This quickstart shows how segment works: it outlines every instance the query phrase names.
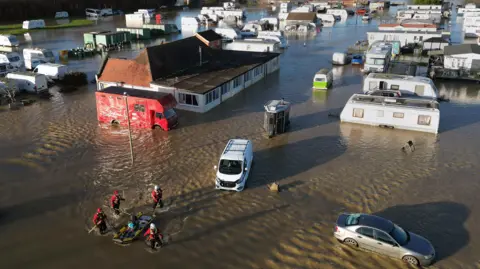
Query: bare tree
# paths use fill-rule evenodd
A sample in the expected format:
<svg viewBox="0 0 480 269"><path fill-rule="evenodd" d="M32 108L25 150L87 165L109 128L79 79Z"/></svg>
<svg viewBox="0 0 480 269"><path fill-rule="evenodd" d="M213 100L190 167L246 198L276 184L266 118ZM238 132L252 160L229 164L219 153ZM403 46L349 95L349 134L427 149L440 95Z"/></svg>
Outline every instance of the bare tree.
<svg viewBox="0 0 480 269"><path fill-rule="evenodd" d="M13 103L17 100L15 98L17 90L18 90L16 84L9 80L5 78L0 78L0 88L0 96L9 100L9 103Z"/></svg>

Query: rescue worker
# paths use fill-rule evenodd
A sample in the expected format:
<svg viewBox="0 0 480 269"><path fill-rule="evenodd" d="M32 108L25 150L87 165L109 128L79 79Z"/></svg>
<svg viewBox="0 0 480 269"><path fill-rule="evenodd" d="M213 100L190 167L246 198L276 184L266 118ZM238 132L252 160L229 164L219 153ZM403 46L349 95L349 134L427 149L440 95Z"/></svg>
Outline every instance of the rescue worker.
<svg viewBox="0 0 480 269"><path fill-rule="evenodd" d="M98 208L93 218L93 222L95 226L99 229L100 234L103 234L106 230L107 229L106 222L107 216L106 216L101 208Z"/></svg>
<svg viewBox="0 0 480 269"><path fill-rule="evenodd" d="M151 194L153 201L153 205L152 207L154 211L158 204L159 206L160 204L160 208L163 208L164 205L162 200L163 194L163 192L161 188L157 185L154 185L154 191L153 189Z"/></svg>
<svg viewBox="0 0 480 269"><path fill-rule="evenodd" d="M158 242L160 248L161 246L162 248L163 242L162 243L163 236L156 227L154 223L152 223L151 222L150 227L144 234L144 236L148 236L147 240L150 242L151 249L154 250L156 246L156 242Z"/></svg>
<svg viewBox="0 0 480 269"><path fill-rule="evenodd" d="M120 196L118 191L116 190L115 190L113 195L110 200L112 209L114 210L115 215L119 215L120 213L120 209L119 211L120 206L120 202L121 200L125 200Z"/></svg>

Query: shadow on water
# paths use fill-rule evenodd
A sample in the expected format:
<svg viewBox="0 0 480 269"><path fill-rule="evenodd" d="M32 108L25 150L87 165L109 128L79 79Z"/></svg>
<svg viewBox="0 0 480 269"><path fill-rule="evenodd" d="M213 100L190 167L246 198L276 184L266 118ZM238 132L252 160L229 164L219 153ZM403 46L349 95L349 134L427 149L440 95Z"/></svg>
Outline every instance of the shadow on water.
<svg viewBox="0 0 480 269"><path fill-rule="evenodd" d="M426 238L431 242L435 249L437 254L436 260L439 261L453 255L468 244L470 238L468 232L464 226L464 224L470 214L470 210L465 206L461 204L452 202L433 202L424 204L410 205L400 205L391 207L374 214L390 220L407 230L420 235Z"/></svg>
<svg viewBox="0 0 480 269"><path fill-rule="evenodd" d="M336 109L331 109L310 114L300 116L291 118L291 126L289 132L302 130L306 129L339 121L339 116L343 108L334 108Z"/></svg>
<svg viewBox="0 0 480 269"><path fill-rule="evenodd" d="M254 153L255 166L252 171L252 176L247 182L247 188L254 188L264 186L299 174L326 163L342 155L346 150L345 145L340 137L334 136L321 136L313 138L262 150Z"/></svg>
<svg viewBox="0 0 480 269"><path fill-rule="evenodd" d="M439 133L441 133L453 130L474 124L480 121L480 106L476 105L460 106L451 106L451 104L442 104L440 110L441 108L441 118L440 122Z"/></svg>
<svg viewBox="0 0 480 269"><path fill-rule="evenodd" d="M78 193L68 193L62 194L54 195L33 200L23 203L5 207L0 208L0 225L10 224L17 221L34 217L45 214L47 212L56 210L70 204L76 203L79 199Z"/></svg>

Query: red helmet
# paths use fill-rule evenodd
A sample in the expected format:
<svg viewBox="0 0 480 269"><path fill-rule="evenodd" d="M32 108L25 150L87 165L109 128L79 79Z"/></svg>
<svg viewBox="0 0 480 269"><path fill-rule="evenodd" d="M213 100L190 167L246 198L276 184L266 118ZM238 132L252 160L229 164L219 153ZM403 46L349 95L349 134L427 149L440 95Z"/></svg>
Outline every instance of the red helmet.
<svg viewBox="0 0 480 269"><path fill-rule="evenodd" d="M114 193L114 195L118 195L119 194L118 190L115 190Z"/></svg>
<svg viewBox="0 0 480 269"><path fill-rule="evenodd" d="M101 207L100 209L99 207L97 210L98 213L101 213L102 211Z"/></svg>

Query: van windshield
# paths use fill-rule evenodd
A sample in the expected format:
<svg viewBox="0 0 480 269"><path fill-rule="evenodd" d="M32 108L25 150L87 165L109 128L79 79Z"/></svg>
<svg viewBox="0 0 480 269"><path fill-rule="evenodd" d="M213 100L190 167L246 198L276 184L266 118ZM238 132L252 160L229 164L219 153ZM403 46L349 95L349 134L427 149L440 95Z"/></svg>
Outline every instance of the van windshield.
<svg viewBox="0 0 480 269"><path fill-rule="evenodd" d="M228 160L222 159L220 162L219 168L219 172L223 174L232 175L236 175L241 173L242 171L242 161L232 160Z"/></svg>
<svg viewBox="0 0 480 269"><path fill-rule="evenodd" d="M176 115L176 113L173 108L171 108L169 109L165 111L164 110L164 115L166 119L168 119Z"/></svg>

